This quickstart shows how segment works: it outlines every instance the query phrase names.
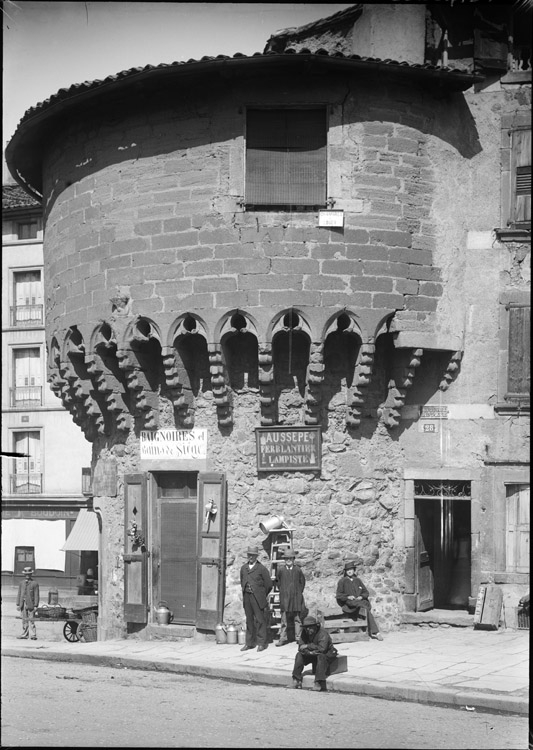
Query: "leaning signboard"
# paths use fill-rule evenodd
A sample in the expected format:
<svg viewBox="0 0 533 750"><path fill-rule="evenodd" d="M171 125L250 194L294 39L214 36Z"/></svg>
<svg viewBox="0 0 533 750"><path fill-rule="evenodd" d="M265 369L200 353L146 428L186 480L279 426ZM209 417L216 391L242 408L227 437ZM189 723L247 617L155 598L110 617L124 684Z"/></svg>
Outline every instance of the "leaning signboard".
<svg viewBox="0 0 533 750"><path fill-rule="evenodd" d="M277 426L256 428L256 439L257 467L258 471L286 471L321 470L321 432L320 427L310 426Z"/></svg>

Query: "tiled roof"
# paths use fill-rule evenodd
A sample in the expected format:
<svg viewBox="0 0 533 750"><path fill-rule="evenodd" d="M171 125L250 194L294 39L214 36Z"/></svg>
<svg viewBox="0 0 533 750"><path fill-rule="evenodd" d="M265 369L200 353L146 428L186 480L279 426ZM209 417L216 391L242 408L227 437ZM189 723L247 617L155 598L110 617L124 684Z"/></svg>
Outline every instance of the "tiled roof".
<svg viewBox="0 0 533 750"><path fill-rule="evenodd" d="M349 21L360 15L363 8L363 4L357 4L345 9L337 12L332 15L298 27L290 27L276 32L268 39L265 49L266 53L271 47L271 41L290 36L296 36L307 33L311 31L318 31L325 27L329 27Z"/></svg>
<svg viewBox="0 0 533 750"><path fill-rule="evenodd" d="M314 57L342 59L346 61L353 61L367 63L371 66L377 64L385 65L392 70L400 66L404 69L437 72L451 81L461 75L472 77L467 71L445 68L429 64L414 64L387 59L365 57L354 54L347 55L337 51L330 52L326 49L312 50L305 48L296 51L291 49L281 52L257 52L250 55L239 53L232 55L204 56L199 59L191 59L180 62L164 63L131 68L106 77L106 78L74 84L68 88L61 88L52 96L27 110L20 121L19 126L34 115L61 101L76 97L85 92L105 87L136 76L154 71L167 71L187 67L191 69L202 64L242 60L251 60L260 58L267 59L273 57L310 55ZM347 10L339 13L347 13Z"/></svg>
<svg viewBox="0 0 533 750"><path fill-rule="evenodd" d="M41 207L39 203L27 193L19 185L4 185L2 188L2 210L5 211L20 209L35 208Z"/></svg>

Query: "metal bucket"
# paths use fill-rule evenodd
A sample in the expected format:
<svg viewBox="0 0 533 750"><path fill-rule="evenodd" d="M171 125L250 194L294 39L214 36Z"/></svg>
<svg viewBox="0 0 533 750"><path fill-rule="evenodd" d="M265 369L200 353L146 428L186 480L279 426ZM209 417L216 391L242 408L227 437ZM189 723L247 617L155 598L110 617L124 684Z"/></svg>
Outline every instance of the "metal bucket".
<svg viewBox="0 0 533 750"><path fill-rule="evenodd" d="M259 526L263 534L267 535L274 530L279 529L283 527L284 520L284 516L278 515L280 516L273 516L265 521L260 523Z"/></svg>

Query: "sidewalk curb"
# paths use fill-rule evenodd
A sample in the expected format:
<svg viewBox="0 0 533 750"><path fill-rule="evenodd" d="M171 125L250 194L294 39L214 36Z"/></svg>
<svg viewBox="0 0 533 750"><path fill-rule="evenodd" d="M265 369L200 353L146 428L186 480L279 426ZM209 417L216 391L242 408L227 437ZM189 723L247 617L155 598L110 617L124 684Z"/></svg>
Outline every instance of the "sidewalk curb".
<svg viewBox="0 0 533 750"><path fill-rule="evenodd" d="M280 687L291 687L290 674L270 667L228 666L219 665L207 666L170 659L163 661L148 658L101 654L71 653L49 649L45 651L29 650L13 647L2 647L0 655L8 657L37 659L69 663L76 663L142 670L185 674ZM354 676L342 674L328 678L328 692L350 694L389 700L413 702L430 705L438 705L459 708L468 706L479 710L528 716L529 711L528 698L476 691L458 691L452 688L434 687L422 687L414 685L401 685L384 681L358 679ZM304 686L312 686L312 678L308 675L304 680Z"/></svg>

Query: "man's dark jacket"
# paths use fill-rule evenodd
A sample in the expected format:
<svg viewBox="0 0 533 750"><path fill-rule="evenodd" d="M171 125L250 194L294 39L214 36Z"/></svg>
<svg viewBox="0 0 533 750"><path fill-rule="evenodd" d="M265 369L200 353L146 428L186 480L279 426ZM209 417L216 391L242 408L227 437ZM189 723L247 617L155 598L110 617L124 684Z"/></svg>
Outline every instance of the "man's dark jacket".
<svg viewBox="0 0 533 750"><path fill-rule="evenodd" d="M269 573L265 566L256 561L251 571L247 562L241 567L240 574L240 579L243 595L248 583L251 588L254 596L260 608L263 609L267 607L267 596L273 586L273 582Z"/></svg>
<svg viewBox="0 0 533 750"><path fill-rule="evenodd" d="M319 653L324 654L329 658L333 658L337 655L337 651L328 632L324 628L320 627L312 636L308 628L303 628L300 639L300 645L310 645L311 647L308 653L311 655Z"/></svg>
<svg viewBox="0 0 533 750"><path fill-rule="evenodd" d="M26 607L30 610L34 609L38 606L40 597L38 584L35 580L31 579L29 581L23 580L19 585L16 603L16 606L22 608L24 602L26 603Z"/></svg>
<svg viewBox="0 0 533 750"><path fill-rule="evenodd" d="M351 579L347 576L340 579L337 586L336 597L337 602L344 612L348 613L359 607L360 602L348 601L348 596L361 597L368 600L369 593L362 580L355 576Z"/></svg>
<svg viewBox="0 0 533 750"><path fill-rule="evenodd" d="M302 569L294 564L291 569L283 565L278 571L276 578L276 582L279 588L280 594L280 611L285 612L301 612L305 607L303 593L306 581Z"/></svg>

